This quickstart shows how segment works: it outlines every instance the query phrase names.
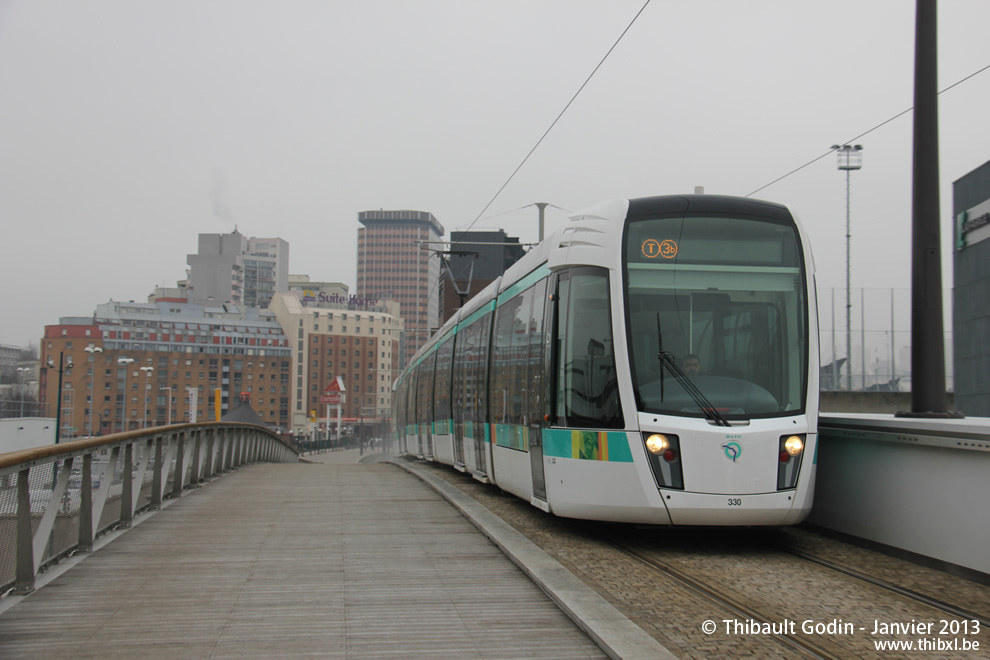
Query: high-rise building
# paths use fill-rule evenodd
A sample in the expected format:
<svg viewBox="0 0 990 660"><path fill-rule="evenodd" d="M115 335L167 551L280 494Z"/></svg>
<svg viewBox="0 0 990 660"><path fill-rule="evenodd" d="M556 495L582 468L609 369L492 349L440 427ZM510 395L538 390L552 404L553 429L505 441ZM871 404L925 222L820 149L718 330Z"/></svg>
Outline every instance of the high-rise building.
<svg viewBox="0 0 990 660"><path fill-rule="evenodd" d="M446 270L441 279L442 323L451 317L462 304L462 296L464 302L500 276L512 265L524 255L524 250L517 237L508 236L503 230L492 231L451 232L449 251L445 258Z"/></svg>
<svg viewBox="0 0 990 660"><path fill-rule="evenodd" d="M267 308L275 293L288 291L289 251L289 244L281 238L248 238L247 252L244 257L244 305L252 307Z"/></svg>
<svg viewBox="0 0 990 660"><path fill-rule="evenodd" d="M207 305L218 305L231 304L265 309L275 293L288 291L288 276L289 244L281 238L248 238L236 230L229 234L199 234L197 253L186 255L189 268L188 295L191 302Z"/></svg>
<svg viewBox="0 0 990 660"><path fill-rule="evenodd" d="M405 337L404 364L428 338L431 331L439 327L439 288L440 262L429 244L440 241L444 233L444 228L431 213L418 211L380 211L359 212L358 221L364 226L358 229L357 274L356 293L361 298L396 301L400 304L399 314L404 323Z"/></svg>
<svg viewBox="0 0 990 660"><path fill-rule="evenodd" d="M58 404L59 360L74 367L62 369L60 436L69 437L101 434L187 421L215 421L218 389L221 417L243 393L250 393L256 410L272 427L287 428L289 419L291 348L273 313L249 308L235 312L182 302L138 303L112 302L97 306L94 316L62 318L59 324L46 326L41 348L40 401L48 416L55 417Z"/></svg>

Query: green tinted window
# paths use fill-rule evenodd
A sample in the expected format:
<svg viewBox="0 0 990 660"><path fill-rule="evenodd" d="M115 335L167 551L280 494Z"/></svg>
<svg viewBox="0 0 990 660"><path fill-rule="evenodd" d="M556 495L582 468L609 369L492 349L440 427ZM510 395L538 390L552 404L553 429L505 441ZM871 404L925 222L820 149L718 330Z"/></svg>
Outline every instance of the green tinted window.
<svg viewBox="0 0 990 660"><path fill-rule="evenodd" d="M807 336L805 286L800 249L795 226L744 218L679 216L631 221L627 231L625 248L629 345L638 408L643 411L672 414L701 415L701 408L668 370L661 371L657 356L662 340L663 350L670 353L714 407L729 418L791 414L802 410L806 384Z"/></svg>

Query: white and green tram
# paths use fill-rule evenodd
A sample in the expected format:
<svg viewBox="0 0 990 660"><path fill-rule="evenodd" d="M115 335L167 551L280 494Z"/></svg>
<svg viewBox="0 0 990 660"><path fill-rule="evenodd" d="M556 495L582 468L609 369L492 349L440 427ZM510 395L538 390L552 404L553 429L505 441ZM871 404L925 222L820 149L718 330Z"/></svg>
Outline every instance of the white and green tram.
<svg viewBox="0 0 990 660"><path fill-rule="evenodd" d="M668 525L786 525L801 522L810 510L814 485L818 408L818 338L812 255L795 216L783 205L743 198L708 195L677 195L608 202L571 216L566 227L548 238L472 299L420 349L394 386L394 453L445 463L563 517Z"/></svg>

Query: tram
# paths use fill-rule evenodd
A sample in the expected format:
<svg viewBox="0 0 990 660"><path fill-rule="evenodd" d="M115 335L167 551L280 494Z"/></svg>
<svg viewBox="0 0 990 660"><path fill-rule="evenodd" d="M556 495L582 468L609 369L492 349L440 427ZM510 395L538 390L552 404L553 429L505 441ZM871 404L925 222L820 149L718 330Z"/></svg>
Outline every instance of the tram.
<svg viewBox="0 0 990 660"><path fill-rule="evenodd" d="M819 356L813 257L798 220L784 205L742 198L701 194L663 196L607 202L571 216L566 226L530 251L493 283L471 299L421 348L394 384L392 452L447 464L561 517L663 525L793 525L805 519L812 504L817 444Z"/></svg>

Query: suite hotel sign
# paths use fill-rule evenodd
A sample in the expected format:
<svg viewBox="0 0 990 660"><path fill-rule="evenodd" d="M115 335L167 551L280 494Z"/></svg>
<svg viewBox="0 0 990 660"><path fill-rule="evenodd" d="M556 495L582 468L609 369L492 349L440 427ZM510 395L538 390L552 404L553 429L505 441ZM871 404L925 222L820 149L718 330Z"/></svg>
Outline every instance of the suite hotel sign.
<svg viewBox="0 0 990 660"><path fill-rule="evenodd" d="M375 299L353 295L349 297L338 293L328 294L322 291L318 292L310 289L299 290L300 298L303 303L322 303L345 304L367 307L373 307L378 306L380 301L376 298Z"/></svg>

